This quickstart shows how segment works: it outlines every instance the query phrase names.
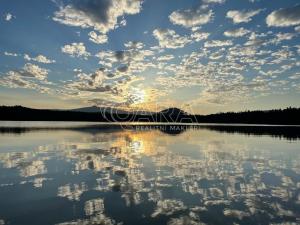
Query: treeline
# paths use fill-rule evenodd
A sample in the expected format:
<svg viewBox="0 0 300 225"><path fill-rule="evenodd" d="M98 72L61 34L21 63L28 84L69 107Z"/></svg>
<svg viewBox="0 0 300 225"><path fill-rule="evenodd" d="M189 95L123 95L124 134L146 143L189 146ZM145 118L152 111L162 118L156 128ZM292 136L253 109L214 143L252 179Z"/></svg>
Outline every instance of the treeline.
<svg viewBox="0 0 300 225"><path fill-rule="evenodd" d="M292 108L290 107L285 109L265 110L266 111L258 110L254 111L236 112L231 112L214 114L203 116L197 115L196 117L198 121L212 123L210 122L217 123L235 123L258 124L277 124L296 125L300 125L300 108Z"/></svg>
<svg viewBox="0 0 300 225"><path fill-rule="evenodd" d="M103 122L165 122L204 123L234 123L257 124L277 124L296 125L300 125L300 108L291 108L261 111L256 111L234 112L220 113L208 115L189 115L178 109L173 108L149 115L133 114L119 114L106 112L104 113L94 113L58 110L33 109L20 106L0 106L0 120L23 121L80 121Z"/></svg>

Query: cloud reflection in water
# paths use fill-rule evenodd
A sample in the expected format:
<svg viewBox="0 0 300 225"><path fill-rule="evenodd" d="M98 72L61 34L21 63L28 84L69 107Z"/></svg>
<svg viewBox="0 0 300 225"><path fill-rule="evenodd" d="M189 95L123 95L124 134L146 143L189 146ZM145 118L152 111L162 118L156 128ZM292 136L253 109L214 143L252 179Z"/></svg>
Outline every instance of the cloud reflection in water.
<svg viewBox="0 0 300 225"><path fill-rule="evenodd" d="M17 171L18 175L13 179L7 175L2 179L0 189L14 187L31 183L33 187L57 192L52 198L73 202L84 212L82 216L75 214L73 219L67 220L60 218L58 224L122 224L129 224L135 221L157 224L222 224L236 224L254 223L260 220L264 224L299 223L300 193L300 154L298 141L290 142L265 136L244 136L237 134L219 133L204 129L187 131L178 135L162 134L159 130L139 131L122 130L110 132L90 132L66 131L38 133L44 137L48 135L50 140L57 139L54 143L38 145L32 151L20 152L6 152L1 149L1 171ZM138 215L128 215L126 208L138 213ZM4 181L12 181L11 186L4 186ZM20 138L26 140L26 134ZM35 195L30 192L33 199ZM3 217L6 221L11 219Z"/></svg>

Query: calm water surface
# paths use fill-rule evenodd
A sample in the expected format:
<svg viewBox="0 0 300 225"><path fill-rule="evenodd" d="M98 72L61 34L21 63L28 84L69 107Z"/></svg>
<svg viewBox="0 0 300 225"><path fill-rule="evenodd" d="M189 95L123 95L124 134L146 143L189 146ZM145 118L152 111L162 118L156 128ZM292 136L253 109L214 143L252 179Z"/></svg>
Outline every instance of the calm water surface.
<svg viewBox="0 0 300 225"><path fill-rule="evenodd" d="M0 132L0 224L16 224L45 225L49 224L74 225L100 224L105 225L140 225L155 224L162 225L239 224L300 224L300 142L298 129L288 130L276 127L263 128L259 127L209 127L174 128L138 126L124 127L104 125L74 124L66 129L42 129L37 127L45 127L45 122L33 128L34 123L24 124L2 122Z"/></svg>

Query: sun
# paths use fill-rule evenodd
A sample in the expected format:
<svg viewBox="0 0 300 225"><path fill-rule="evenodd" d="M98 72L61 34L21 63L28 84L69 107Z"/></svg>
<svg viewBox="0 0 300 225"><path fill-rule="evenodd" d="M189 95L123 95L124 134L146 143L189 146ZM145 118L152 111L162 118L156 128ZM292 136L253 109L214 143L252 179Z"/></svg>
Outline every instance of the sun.
<svg viewBox="0 0 300 225"><path fill-rule="evenodd" d="M144 90L135 88L135 89L132 90L131 97L134 103L134 104L138 104L145 103L146 101L146 91Z"/></svg>

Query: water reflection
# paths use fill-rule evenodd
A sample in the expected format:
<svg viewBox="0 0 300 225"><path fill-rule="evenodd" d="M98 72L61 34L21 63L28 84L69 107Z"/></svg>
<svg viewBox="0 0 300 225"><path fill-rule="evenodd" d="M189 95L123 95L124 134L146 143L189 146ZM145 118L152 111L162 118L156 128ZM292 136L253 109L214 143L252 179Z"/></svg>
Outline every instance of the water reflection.
<svg viewBox="0 0 300 225"><path fill-rule="evenodd" d="M56 123L52 124L47 124L47 122L34 127L32 127L33 124L29 123L28 125L24 124L20 128L12 125L8 126L5 123L5 126L1 126L1 121L0 124L0 133L5 134L16 134L14 135L30 132L50 130L50 131L57 130L71 130L90 133L105 132L114 132L122 130L126 130L145 131L158 130L163 133L171 135L176 135L180 134L189 130L201 130L205 129L215 131L229 133L233 133L249 135L267 135L278 138L282 138L292 140L300 139L300 126L286 126L276 125L234 124L187 124L183 125L177 124L173 125L153 124L139 124L135 125L121 124L98 124L82 123L79 127L79 125L76 126L66 122L66 127L56 125Z"/></svg>
<svg viewBox="0 0 300 225"><path fill-rule="evenodd" d="M67 130L32 130L24 133L16 139L14 135L5 133L0 136L0 210L0 224L131 224L172 224L300 224L300 152L298 140L274 138L270 136L248 136L235 133L223 133L228 128L218 127L221 132L205 127L194 129L183 129L184 132L172 132L160 129L125 129L116 128L100 130L90 128ZM281 133L281 137L289 137L287 133L273 129L273 133ZM14 146L13 150L8 147Z"/></svg>

